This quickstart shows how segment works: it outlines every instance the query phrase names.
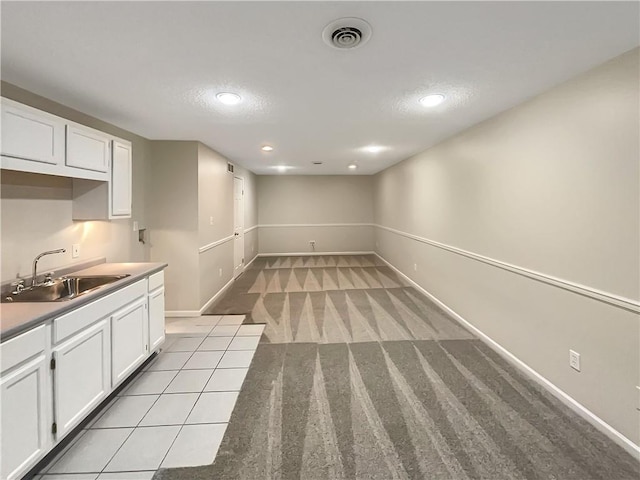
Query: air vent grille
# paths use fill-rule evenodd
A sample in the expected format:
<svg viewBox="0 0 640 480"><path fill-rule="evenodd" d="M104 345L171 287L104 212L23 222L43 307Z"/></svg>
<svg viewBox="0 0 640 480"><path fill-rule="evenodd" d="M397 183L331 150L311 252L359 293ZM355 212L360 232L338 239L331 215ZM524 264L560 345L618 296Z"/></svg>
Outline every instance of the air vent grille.
<svg viewBox="0 0 640 480"><path fill-rule="evenodd" d="M359 18L349 17L336 20L325 27L322 33L322 36L325 43L337 49L352 49L364 45L370 39L372 31L370 25L365 21Z"/></svg>
<svg viewBox="0 0 640 480"><path fill-rule="evenodd" d="M232 163L228 163L227 165L227 169L228 173L234 173L234 165Z"/></svg>

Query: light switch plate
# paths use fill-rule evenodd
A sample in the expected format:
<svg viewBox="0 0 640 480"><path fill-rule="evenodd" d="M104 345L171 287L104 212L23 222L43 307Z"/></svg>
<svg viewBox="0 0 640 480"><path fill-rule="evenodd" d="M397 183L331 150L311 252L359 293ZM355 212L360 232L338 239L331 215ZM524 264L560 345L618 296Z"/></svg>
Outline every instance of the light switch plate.
<svg viewBox="0 0 640 480"><path fill-rule="evenodd" d="M569 353L569 361L570 367L574 369L579 372L580 370L581 372L580 359L580 355L579 353L572 350L570 350Z"/></svg>
<svg viewBox="0 0 640 480"><path fill-rule="evenodd" d="M72 258L78 258L80 254L80 244L73 244L72 247Z"/></svg>

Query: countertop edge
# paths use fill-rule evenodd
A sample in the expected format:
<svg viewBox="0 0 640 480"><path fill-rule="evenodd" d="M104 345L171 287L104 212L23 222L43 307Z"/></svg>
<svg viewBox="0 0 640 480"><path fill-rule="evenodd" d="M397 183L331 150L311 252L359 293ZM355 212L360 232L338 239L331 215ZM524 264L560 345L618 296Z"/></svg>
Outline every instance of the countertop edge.
<svg viewBox="0 0 640 480"><path fill-rule="evenodd" d="M153 274L163 270L169 266L165 263L140 263L136 265L149 265L149 267L143 271L132 274L129 276L72 300L65 302L46 302L47 305L54 305L58 307L41 314L37 314L32 318L0 332L0 345L13 338L53 319L85 305L108 295ZM116 263L102 263L88 269L80 270L77 272L83 272L98 267L103 267L111 265L121 265ZM2 304L2 306L6 305L17 306L22 304L17 303L13 304ZM122 273L128 273L124 269Z"/></svg>

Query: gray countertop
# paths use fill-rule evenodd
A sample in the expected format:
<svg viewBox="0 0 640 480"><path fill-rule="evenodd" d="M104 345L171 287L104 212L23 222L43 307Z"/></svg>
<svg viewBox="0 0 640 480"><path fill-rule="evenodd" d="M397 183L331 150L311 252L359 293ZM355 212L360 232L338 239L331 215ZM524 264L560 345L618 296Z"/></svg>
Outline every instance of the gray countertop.
<svg viewBox="0 0 640 480"><path fill-rule="evenodd" d="M93 291L71 300L55 302L44 302L4 303L0 304L0 342L4 342L13 337L48 321L58 316L104 296L154 273L162 270L168 265L164 263L102 263L91 267L73 272L73 274L86 275L114 275L129 274L130 276L99 288Z"/></svg>

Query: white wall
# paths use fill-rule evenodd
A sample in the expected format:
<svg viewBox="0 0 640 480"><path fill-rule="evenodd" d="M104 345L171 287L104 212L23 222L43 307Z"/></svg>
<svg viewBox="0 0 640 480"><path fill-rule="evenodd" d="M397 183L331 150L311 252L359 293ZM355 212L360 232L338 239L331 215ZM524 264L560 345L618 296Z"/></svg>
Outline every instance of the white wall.
<svg viewBox="0 0 640 480"><path fill-rule="evenodd" d="M145 174L150 155L150 141L141 137L2 81L2 96L103 131L132 142L133 154L133 210L132 219L79 222L72 221L72 185L70 180L62 177L32 174L2 170L0 177L1 241L1 280L5 281L20 276L30 275L33 258L40 252L56 248L67 248L67 253L44 257L39 263L39 271L43 272L104 256L110 262L144 261L149 259L149 248L138 242L137 235L132 228L132 223L135 219L142 226L146 226L145 195ZM77 259L71 259L71 246L76 243L81 244L80 255Z"/></svg>
<svg viewBox="0 0 640 480"><path fill-rule="evenodd" d="M372 176L304 176L282 175L280 176L258 176L258 213L260 228L260 253L300 253L313 251L309 244L309 240L316 240L315 252L332 252L373 251L373 231L371 225L373 218L373 193Z"/></svg>
<svg viewBox="0 0 640 480"><path fill-rule="evenodd" d="M638 48L375 176L375 223L396 230L376 229L377 252L464 318L635 443L640 444L640 426L636 385L640 385L640 325L637 313L494 267L420 241L427 239L538 272L637 302L640 295L640 205L638 57ZM582 355L582 370L579 374L568 366L569 348ZM396 231L412 234L420 238L406 237Z"/></svg>

